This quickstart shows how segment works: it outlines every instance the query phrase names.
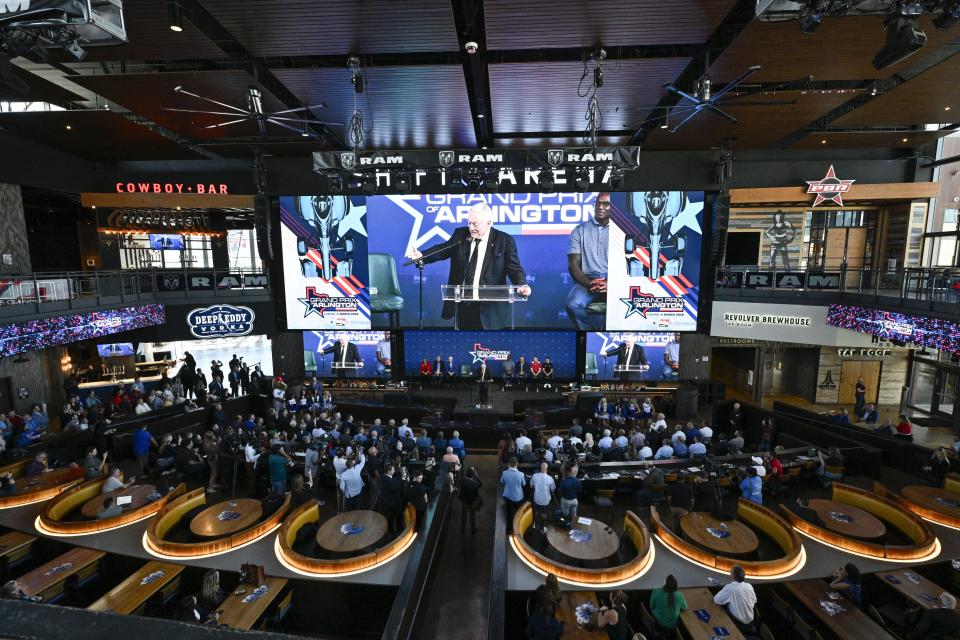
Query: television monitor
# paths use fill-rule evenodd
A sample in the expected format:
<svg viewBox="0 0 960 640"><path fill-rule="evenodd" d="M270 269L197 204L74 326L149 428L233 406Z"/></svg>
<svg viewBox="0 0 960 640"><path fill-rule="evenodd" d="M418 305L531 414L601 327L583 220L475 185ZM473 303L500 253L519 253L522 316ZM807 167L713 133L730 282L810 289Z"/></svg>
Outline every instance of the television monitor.
<svg viewBox="0 0 960 640"><path fill-rule="evenodd" d="M127 356L131 356L135 354L133 343L112 343L110 344L103 344L97 345L97 349L98 353L101 358L108 357Z"/></svg>
<svg viewBox="0 0 960 640"><path fill-rule="evenodd" d="M349 377L372 378L377 376L377 366L376 349L377 345L387 334L383 331L303 331L305 369L308 375L315 374L319 377L330 377L334 375L333 366L333 356L330 352L324 356L323 351L332 347L341 335L346 336L347 340L357 346L358 352L363 365L356 374L349 372ZM310 369L311 360L315 368Z"/></svg>
<svg viewBox="0 0 960 640"><path fill-rule="evenodd" d="M649 368L645 371L629 372L629 381L676 381L680 379L679 337L675 332L590 332L586 334L585 380L588 384L591 380L623 380L625 375L615 369L618 359L618 351L631 336L635 340L630 359L639 363L645 361ZM639 350L639 355L632 355Z"/></svg>
<svg viewBox="0 0 960 640"><path fill-rule="evenodd" d="M180 250L184 249L184 239L182 235L176 234L155 234L153 233L149 235L150 248L154 250Z"/></svg>

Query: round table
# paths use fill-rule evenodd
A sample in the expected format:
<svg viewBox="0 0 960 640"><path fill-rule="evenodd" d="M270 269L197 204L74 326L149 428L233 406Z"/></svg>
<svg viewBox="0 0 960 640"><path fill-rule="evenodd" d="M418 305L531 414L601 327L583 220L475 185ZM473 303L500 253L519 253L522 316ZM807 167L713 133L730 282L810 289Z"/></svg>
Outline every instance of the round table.
<svg viewBox="0 0 960 640"><path fill-rule="evenodd" d="M205 509L192 519L190 526L191 532L198 536L207 537L219 537L231 534L247 528L259 520L262 514L262 504L259 500L249 499L235 499L222 502Z"/></svg>
<svg viewBox="0 0 960 640"><path fill-rule="evenodd" d="M570 529L557 525L548 526L547 538L550 545L559 552L569 558L586 561L600 560L608 557L616 553L619 547L619 538L615 531L596 519L592 519L588 526L579 522Z"/></svg>
<svg viewBox="0 0 960 640"><path fill-rule="evenodd" d="M745 524L736 520L722 521L708 513L700 512L692 512L681 517L680 522L681 531L686 538L705 548L717 553L724 555L736 556L747 555L756 551L759 545L759 539L753 530Z"/></svg>
<svg viewBox="0 0 960 640"><path fill-rule="evenodd" d="M868 512L858 507L835 501L823 499L810 499L807 507L816 512L822 525L835 532L849 537L865 539L873 539L883 537L886 533L886 526L880 519Z"/></svg>
<svg viewBox="0 0 960 640"><path fill-rule="evenodd" d="M901 493L903 497L919 506L947 515L954 518L960 519L960 495L937 487L913 485L902 488Z"/></svg>
<svg viewBox="0 0 960 640"><path fill-rule="evenodd" d="M368 510L355 510L339 514L327 520L317 531L316 538L318 545L330 551L338 553L354 553L372 546L379 542L387 532L388 524L384 516L374 511Z"/></svg>
<svg viewBox="0 0 960 640"><path fill-rule="evenodd" d="M103 509L103 503L106 498L110 497L117 498L123 496L130 496L133 500L127 505L122 505L125 510L133 510L142 507L151 501L147 498L156 491L156 486L149 484L141 484L119 489L99 495L91 499L82 506L81 511L82 515L89 518L96 518Z"/></svg>

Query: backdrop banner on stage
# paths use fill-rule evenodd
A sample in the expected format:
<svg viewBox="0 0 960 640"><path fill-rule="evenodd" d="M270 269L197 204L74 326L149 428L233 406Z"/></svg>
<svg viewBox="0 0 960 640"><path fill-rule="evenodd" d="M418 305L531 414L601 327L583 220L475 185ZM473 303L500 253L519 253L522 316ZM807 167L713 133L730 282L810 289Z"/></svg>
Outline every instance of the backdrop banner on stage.
<svg viewBox="0 0 960 640"><path fill-rule="evenodd" d="M607 280L606 330L626 331L696 331L698 313L702 228L704 205L704 192L660 191L612 193L611 229L608 236L610 257Z"/></svg>
<svg viewBox="0 0 960 640"><path fill-rule="evenodd" d="M453 371L460 372L465 365L472 373L477 370L484 359L493 376L500 377L503 373L503 365L509 355L515 364L522 355L528 365L536 356L542 364L548 357L554 367L554 377L569 379L575 377L576 348L576 333L563 331L405 331L404 336L404 348L405 368L408 375L416 375L420 370L421 361L425 358L433 365L438 355L444 363L445 371L450 357L453 356Z"/></svg>
<svg viewBox="0 0 960 640"><path fill-rule="evenodd" d="M641 349L650 368L642 373L630 373L630 379L634 381L678 381L680 373L678 336L672 332L588 332L586 336L586 353L594 356L586 358L586 366L591 367L595 358L598 380L615 380L621 377L615 370L617 359L616 351L627 336L635 336L635 349ZM610 353L610 357L604 358L603 353Z"/></svg>
<svg viewBox="0 0 960 640"><path fill-rule="evenodd" d="M363 365L358 371L356 377L371 378L377 376L377 368L376 349L378 342L384 338L386 332L378 331L305 331L303 334L305 371L309 374L315 372L320 377L329 377L334 375L331 365L333 354L321 355L323 350L334 345L341 335L346 337L349 342L356 345ZM351 370L350 377L355 377Z"/></svg>
<svg viewBox="0 0 960 640"><path fill-rule="evenodd" d="M285 288L285 304L288 329L370 329L370 292L368 286L368 273L366 207L363 197L329 196L285 196L280 198L281 237Z"/></svg>

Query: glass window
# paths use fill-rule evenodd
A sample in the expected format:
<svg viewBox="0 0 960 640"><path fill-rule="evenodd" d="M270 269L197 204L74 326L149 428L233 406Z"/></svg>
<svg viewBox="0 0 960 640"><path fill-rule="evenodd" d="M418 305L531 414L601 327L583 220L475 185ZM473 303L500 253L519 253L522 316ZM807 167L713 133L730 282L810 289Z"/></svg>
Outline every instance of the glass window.
<svg viewBox="0 0 960 640"><path fill-rule="evenodd" d="M258 272L262 270L262 266L257 247L256 229L236 229L227 231L229 262L231 271Z"/></svg>
<svg viewBox="0 0 960 640"><path fill-rule="evenodd" d="M954 405L956 401L958 387L958 376L954 373L943 372L941 381L938 390L938 411L949 415L953 415Z"/></svg>
<svg viewBox="0 0 960 640"><path fill-rule="evenodd" d="M936 372L935 366L919 362L915 362L912 388L911 405L917 409L930 413L932 406L935 386Z"/></svg>

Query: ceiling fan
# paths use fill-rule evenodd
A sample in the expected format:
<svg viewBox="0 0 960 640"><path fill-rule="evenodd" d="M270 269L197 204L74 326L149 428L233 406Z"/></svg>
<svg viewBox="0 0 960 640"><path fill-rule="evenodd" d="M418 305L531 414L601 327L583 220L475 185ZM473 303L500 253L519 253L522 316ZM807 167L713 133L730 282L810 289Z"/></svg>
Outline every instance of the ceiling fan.
<svg viewBox="0 0 960 640"><path fill-rule="evenodd" d="M328 126L344 126L343 123L312 119L308 113L314 109L325 108L326 104L308 106L273 112L265 112L263 106L263 97L260 89L252 86L248 88L246 109L237 107L195 94L178 85L174 88L174 92L223 107L230 111L218 111L172 108L163 108L167 111L186 113L224 116L232 118L215 124L203 126L202 129L217 129L244 122L255 122L261 136L267 136L267 125L270 124L284 128L299 134L303 137L317 137L307 127L312 124ZM302 117L295 115L303 112L309 112Z"/></svg>
<svg viewBox="0 0 960 640"><path fill-rule="evenodd" d="M743 85L744 81L761 69L761 65L752 65L735 79L725 85L717 93L712 93L712 84L709 74L704 74L698 82L693 94L683 91L672 83L663 85L668 92L679 97L681 101L678 105L664 107L660 105L632 108L628 110L647 111L654 108L663 112L630 127L638 128L650 122L664 120L663 128L668 128L674 133L702 112L711 112L724 118L733 123L739 123L738 119L719 107L724 106L768 106L797 104L795 99L779 99L755 101L743 100L759 93L762 89ZM685 116L670 128L669 121L671 116ZM738 87L742 90L732 95L728 95ZM793 83L784 83L781 87Z"/></svg>

